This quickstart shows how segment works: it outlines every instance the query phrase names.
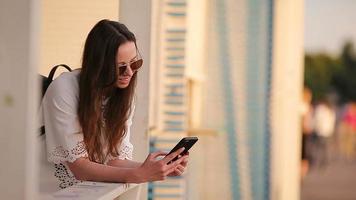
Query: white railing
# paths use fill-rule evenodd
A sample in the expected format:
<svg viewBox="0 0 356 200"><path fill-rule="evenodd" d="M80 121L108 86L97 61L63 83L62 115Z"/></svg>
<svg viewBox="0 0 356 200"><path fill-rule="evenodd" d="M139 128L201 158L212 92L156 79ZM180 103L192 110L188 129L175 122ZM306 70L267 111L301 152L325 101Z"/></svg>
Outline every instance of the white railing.
<svg viewBox="0 0 356 200"><path fill-rule="evenodd" d="M46 154L46 149L44 137L40 137L36 146L40 147L39 148L40 163L39 164L40 169L39 184L39 195L41 200L104 200L118 200L122 199L127 200L138 200L140 196L140 191L141 185L139 184L112 183L106 182L97 182L85 181L58 191L54 190L56 182L53 182L51 171L54 166L48 162Z"/></svg>
<svg viewBox="0 0 356 200"><path fill-rule="evenodd" d="M140 196L140 185L136 184L111 183L97 182L92 182L86 181L75 185L58 191L51 194L45 194L41 195L40 199L43 200L92 200L138 200Z"/></svg>

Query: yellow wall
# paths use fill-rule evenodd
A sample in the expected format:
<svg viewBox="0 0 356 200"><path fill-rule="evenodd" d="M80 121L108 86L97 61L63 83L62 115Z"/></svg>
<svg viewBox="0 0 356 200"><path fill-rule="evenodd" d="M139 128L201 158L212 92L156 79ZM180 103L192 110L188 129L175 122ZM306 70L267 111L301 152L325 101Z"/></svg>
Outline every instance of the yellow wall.
<svg viewBox="0 0 356 200"><path fill-rule="evenodd" d="M41 2L41 17L40 48L40 55L39 72L43 74L48 74L50 68L56 64L64 63L69 65L73 68L79 68L81 60L82 52L85 40L88 33L95 23L104 18L114 20L118 20L119 4L119 0L92 1L84 0L77 0L73 1L65 0L61 1L53 0L45 0Z"/></svg>

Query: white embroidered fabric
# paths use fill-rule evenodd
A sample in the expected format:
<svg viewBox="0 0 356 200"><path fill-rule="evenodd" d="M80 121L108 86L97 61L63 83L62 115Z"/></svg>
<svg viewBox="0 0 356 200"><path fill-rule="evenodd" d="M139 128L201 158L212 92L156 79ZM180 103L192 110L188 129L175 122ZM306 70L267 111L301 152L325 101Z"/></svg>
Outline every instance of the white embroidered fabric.
<svg viewBox="0 0 356 200"><path fill-rule="evenodd" d="M79 182L74 176L65 162L72 162L82 157L87 158L88 154L84 144L82 131L78 120L77 112L79 95L79 88L78 84L79 78L79 70L75 70L75 71L62 74L52 82L43 99L41 109L42 113L41 117L45 126L46 134L45 132L47 153L47 160L54 165L53 168L54 170L53 175L57 178L59 188L65 188ZM113 159L132 159L133 146L130 142L130 127L131 127L134 110L134 105L126 124L126 134L118 148L119 155L115 157L113 156L109 156L105 159L104 164Z"/></svg>
<svg viewBox="0 0 356 200"><path fill-rule="evenodd" d="M133 145L131 143L123 142L123 143L120 148L119 153L120 154L116 157L112 156L111 154L109 155L108 156L105 161L104 164L106 164L110 161L115 159L126 160L124 159L131 160L132 160L133 150Z"/></svg>
<svg viewBox="0 0 356 200"><path fill-rule="evenodd" d="M51 151L50 152L48 156L48 161L58 164L66 161L70 162L74 162L77 159L81 157L88 157L88 154L85 148L85 145L83 141L79 141L72 149L66 149L62 147L64 146L59 146L54 149Z"/></svg>
<svg viewBox="0 0 356 200"><path fill-rule="evenodd" d="M84 142L78 142L76 146L70 150L64 149L61 146L53 150L49 156L48 160L54 163L54 169L55 167L54 176L59 180L59 188L63 189L78 183L82 181L77 180L68 167L65 161L72 162L81 157L88 157L87 151L85 149ZM121 160L127 159L132 160L133 145L130 143L123 143L119 151L119 155L116 157L109 155L103 164L107 164L110 160L119 159L123 159Z"/></svg>

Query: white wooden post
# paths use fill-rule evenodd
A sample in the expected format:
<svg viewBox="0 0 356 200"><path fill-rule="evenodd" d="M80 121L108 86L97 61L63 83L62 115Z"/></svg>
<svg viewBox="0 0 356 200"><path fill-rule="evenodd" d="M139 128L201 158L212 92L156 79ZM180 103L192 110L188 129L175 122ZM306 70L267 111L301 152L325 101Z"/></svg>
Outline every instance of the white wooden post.
<svg viewBox="0 0 356 200"><path fill-rule="evenodd" d="M37 199L37 163L35 137L36 112L38 108L38 89L36 79L38 56L38 30L39 20L38 16L39 2L36 0L13 0L9 1L0 1L0 107L0 157L1 161L0 170L0 199Z"/></svg>
<svg viewBox="0 0 356 200"><path fill-rule="evenodd" d="M121 0L119 4L119 21L127 26L136 36L139 49L144 59L144 64L143 68L138 75L138 82L136 106L135 114L131 136L131 140L134 146L134 159L136 160L143 161L148 154L148 127L149 89L150 57L151 13L151 1L131 0ZM147 199L147 185L143 184L141 187L140 199Z"/></svg>
<svg viewBox="0 0 356 200"><path fill-rule="evenodd" d="M271 176L271 195L270 199L277 200L295 200L299 199L300 187L301 132L300 121L300 107L303 81L303 28L304 0L285 0L283 1L275 1L274 10L273 63L272 104L272 131Z"/></svg>

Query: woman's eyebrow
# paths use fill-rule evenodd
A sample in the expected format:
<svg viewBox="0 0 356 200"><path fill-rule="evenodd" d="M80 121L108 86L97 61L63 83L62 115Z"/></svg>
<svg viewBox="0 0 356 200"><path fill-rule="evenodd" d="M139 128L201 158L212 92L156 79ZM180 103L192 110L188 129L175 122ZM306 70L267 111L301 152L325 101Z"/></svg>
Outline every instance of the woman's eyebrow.
<svg viewBox="0 0 356 200"><path fill-rule="evenodd" d="M138 56L137 54L136 56L131 59L130 62L134 61ZM127 64L124 62L120 62L117 64Z"/></svg>

